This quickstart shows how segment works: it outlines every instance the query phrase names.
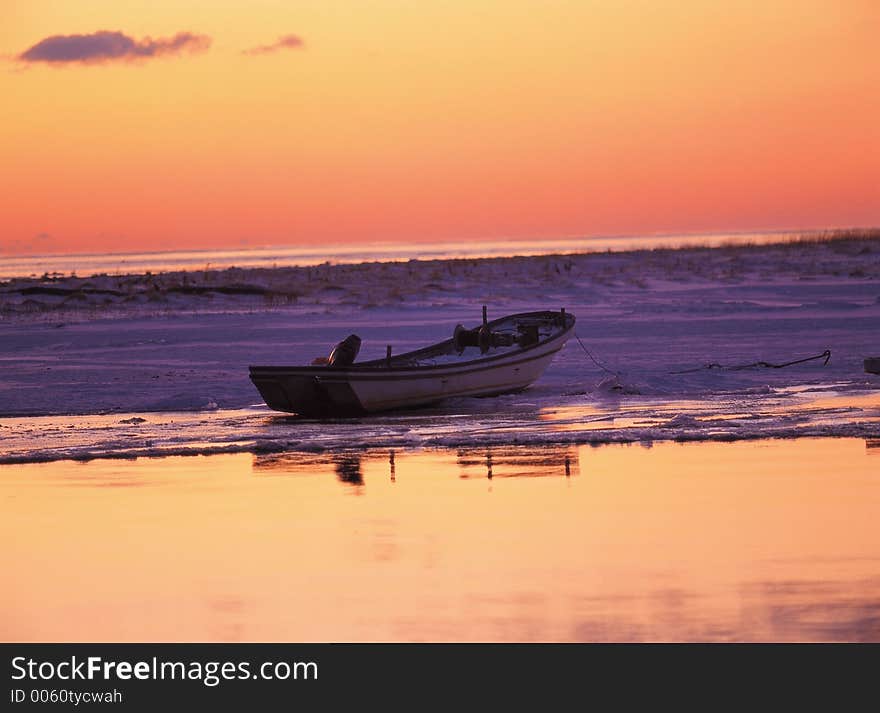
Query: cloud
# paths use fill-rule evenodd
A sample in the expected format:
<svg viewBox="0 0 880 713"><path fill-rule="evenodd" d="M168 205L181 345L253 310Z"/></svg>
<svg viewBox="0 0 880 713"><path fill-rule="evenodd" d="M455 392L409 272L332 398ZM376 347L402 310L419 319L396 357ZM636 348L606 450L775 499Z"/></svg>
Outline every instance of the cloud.
<svg viewBox="0 0 880 713"><path fill-rule="evenodd" d="M304 47L304 43L302 39L295 35L287 35L281 37L273 44L259 46L243 51L244 55L254 56L272 53L286 49L300 49Z"/></svg>
<svg viewBox="0 0 880 713"><path fill-rule="evenodd" d="M118 31L99 31L89 34L59 35L46 37L16 57L21 62L33 63L42 62L57 65L72 63L92 64L113 61L128 61L178 54L185 51L194 52L207 50L211 43L211 37L181 31L170 38L154 39L147 37L139 41Z"/></svg>

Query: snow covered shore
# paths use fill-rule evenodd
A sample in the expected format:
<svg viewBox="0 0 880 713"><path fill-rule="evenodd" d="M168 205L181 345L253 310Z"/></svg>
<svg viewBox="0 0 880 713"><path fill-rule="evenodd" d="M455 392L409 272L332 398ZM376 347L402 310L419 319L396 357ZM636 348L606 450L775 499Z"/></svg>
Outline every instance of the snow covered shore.
<svg viewBox="0 0 880 713"><path fill-rule="evenodd" d="M669 439L727 439L806 435L880 436L880 377L863 372L863 358L880 355L880 233L846 239L769 245L546 256L244 269L116 276L23 278L0 282L0 462L201 452L545 442L647 441ZM398 352L448 338L455 324L477 325L483 303L491 317L519 311L565 308L578 318L576 331L589 354L573 339L527 392L495 399L461 399L429 409L370 419L319 424L276 415L263 406L247 375L248 364L302 364L327 354L335 343L354 331L363 338L360 360L382 356L388 343ZM779 369L758 366L727 370L762 361L777 364L819 354L831 350L829 364L816 360Z"/></svg>

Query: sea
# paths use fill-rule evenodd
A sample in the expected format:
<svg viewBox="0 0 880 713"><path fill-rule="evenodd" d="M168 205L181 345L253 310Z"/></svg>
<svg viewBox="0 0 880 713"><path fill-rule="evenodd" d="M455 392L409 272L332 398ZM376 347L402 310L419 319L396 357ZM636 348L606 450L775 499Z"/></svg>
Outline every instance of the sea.
<svg viewBox="0 0 880 713"><path fill-rule="evenodd" d="M131 252L13 255L5 254L0 243L0 279L54 275L138 274L198 270L220 270L232 267L259 268L376 262L522 256L705 246L763 244L819 235L819 231L766 231L687 234L661 234L571 238L566 239L450 242L380 242L367 245L277 246L226 248L206 250L166 250Z"/></svg>

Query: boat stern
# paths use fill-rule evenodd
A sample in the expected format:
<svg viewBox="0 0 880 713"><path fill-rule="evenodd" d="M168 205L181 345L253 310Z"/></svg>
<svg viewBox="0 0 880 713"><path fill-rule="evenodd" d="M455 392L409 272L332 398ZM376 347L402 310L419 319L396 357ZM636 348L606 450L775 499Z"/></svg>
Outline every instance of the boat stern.
<svg viewBox="0 0 880 713"><path fill-rule="evenodd" d="M311 417L344 416L363 415L365 411L353 389L345 379L334 379L329 375L295 369L287 370L282 368L251 366L249 370L251 380L268 406L274 410Z"/></svg>

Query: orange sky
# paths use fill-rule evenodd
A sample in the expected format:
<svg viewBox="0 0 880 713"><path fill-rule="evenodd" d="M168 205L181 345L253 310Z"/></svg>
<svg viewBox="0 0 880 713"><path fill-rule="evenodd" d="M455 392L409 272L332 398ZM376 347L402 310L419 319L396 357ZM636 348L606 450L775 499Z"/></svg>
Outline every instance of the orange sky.
<svg viewBox="0 0 880 713"><path fill-rule="evenodd" d="M325 0L31 0L2 4L0 25L0 254L340 242L549 238L601 234L880 225L880 64L880 5L873 0L567 0L451 0L444 2ZM210 47L197 52L54 66L16 58L51 35L87 35L103 30L119 31L139 42L190 32L211 37ZM252 55L244 52L294 34L304 44Z"/></svg>

